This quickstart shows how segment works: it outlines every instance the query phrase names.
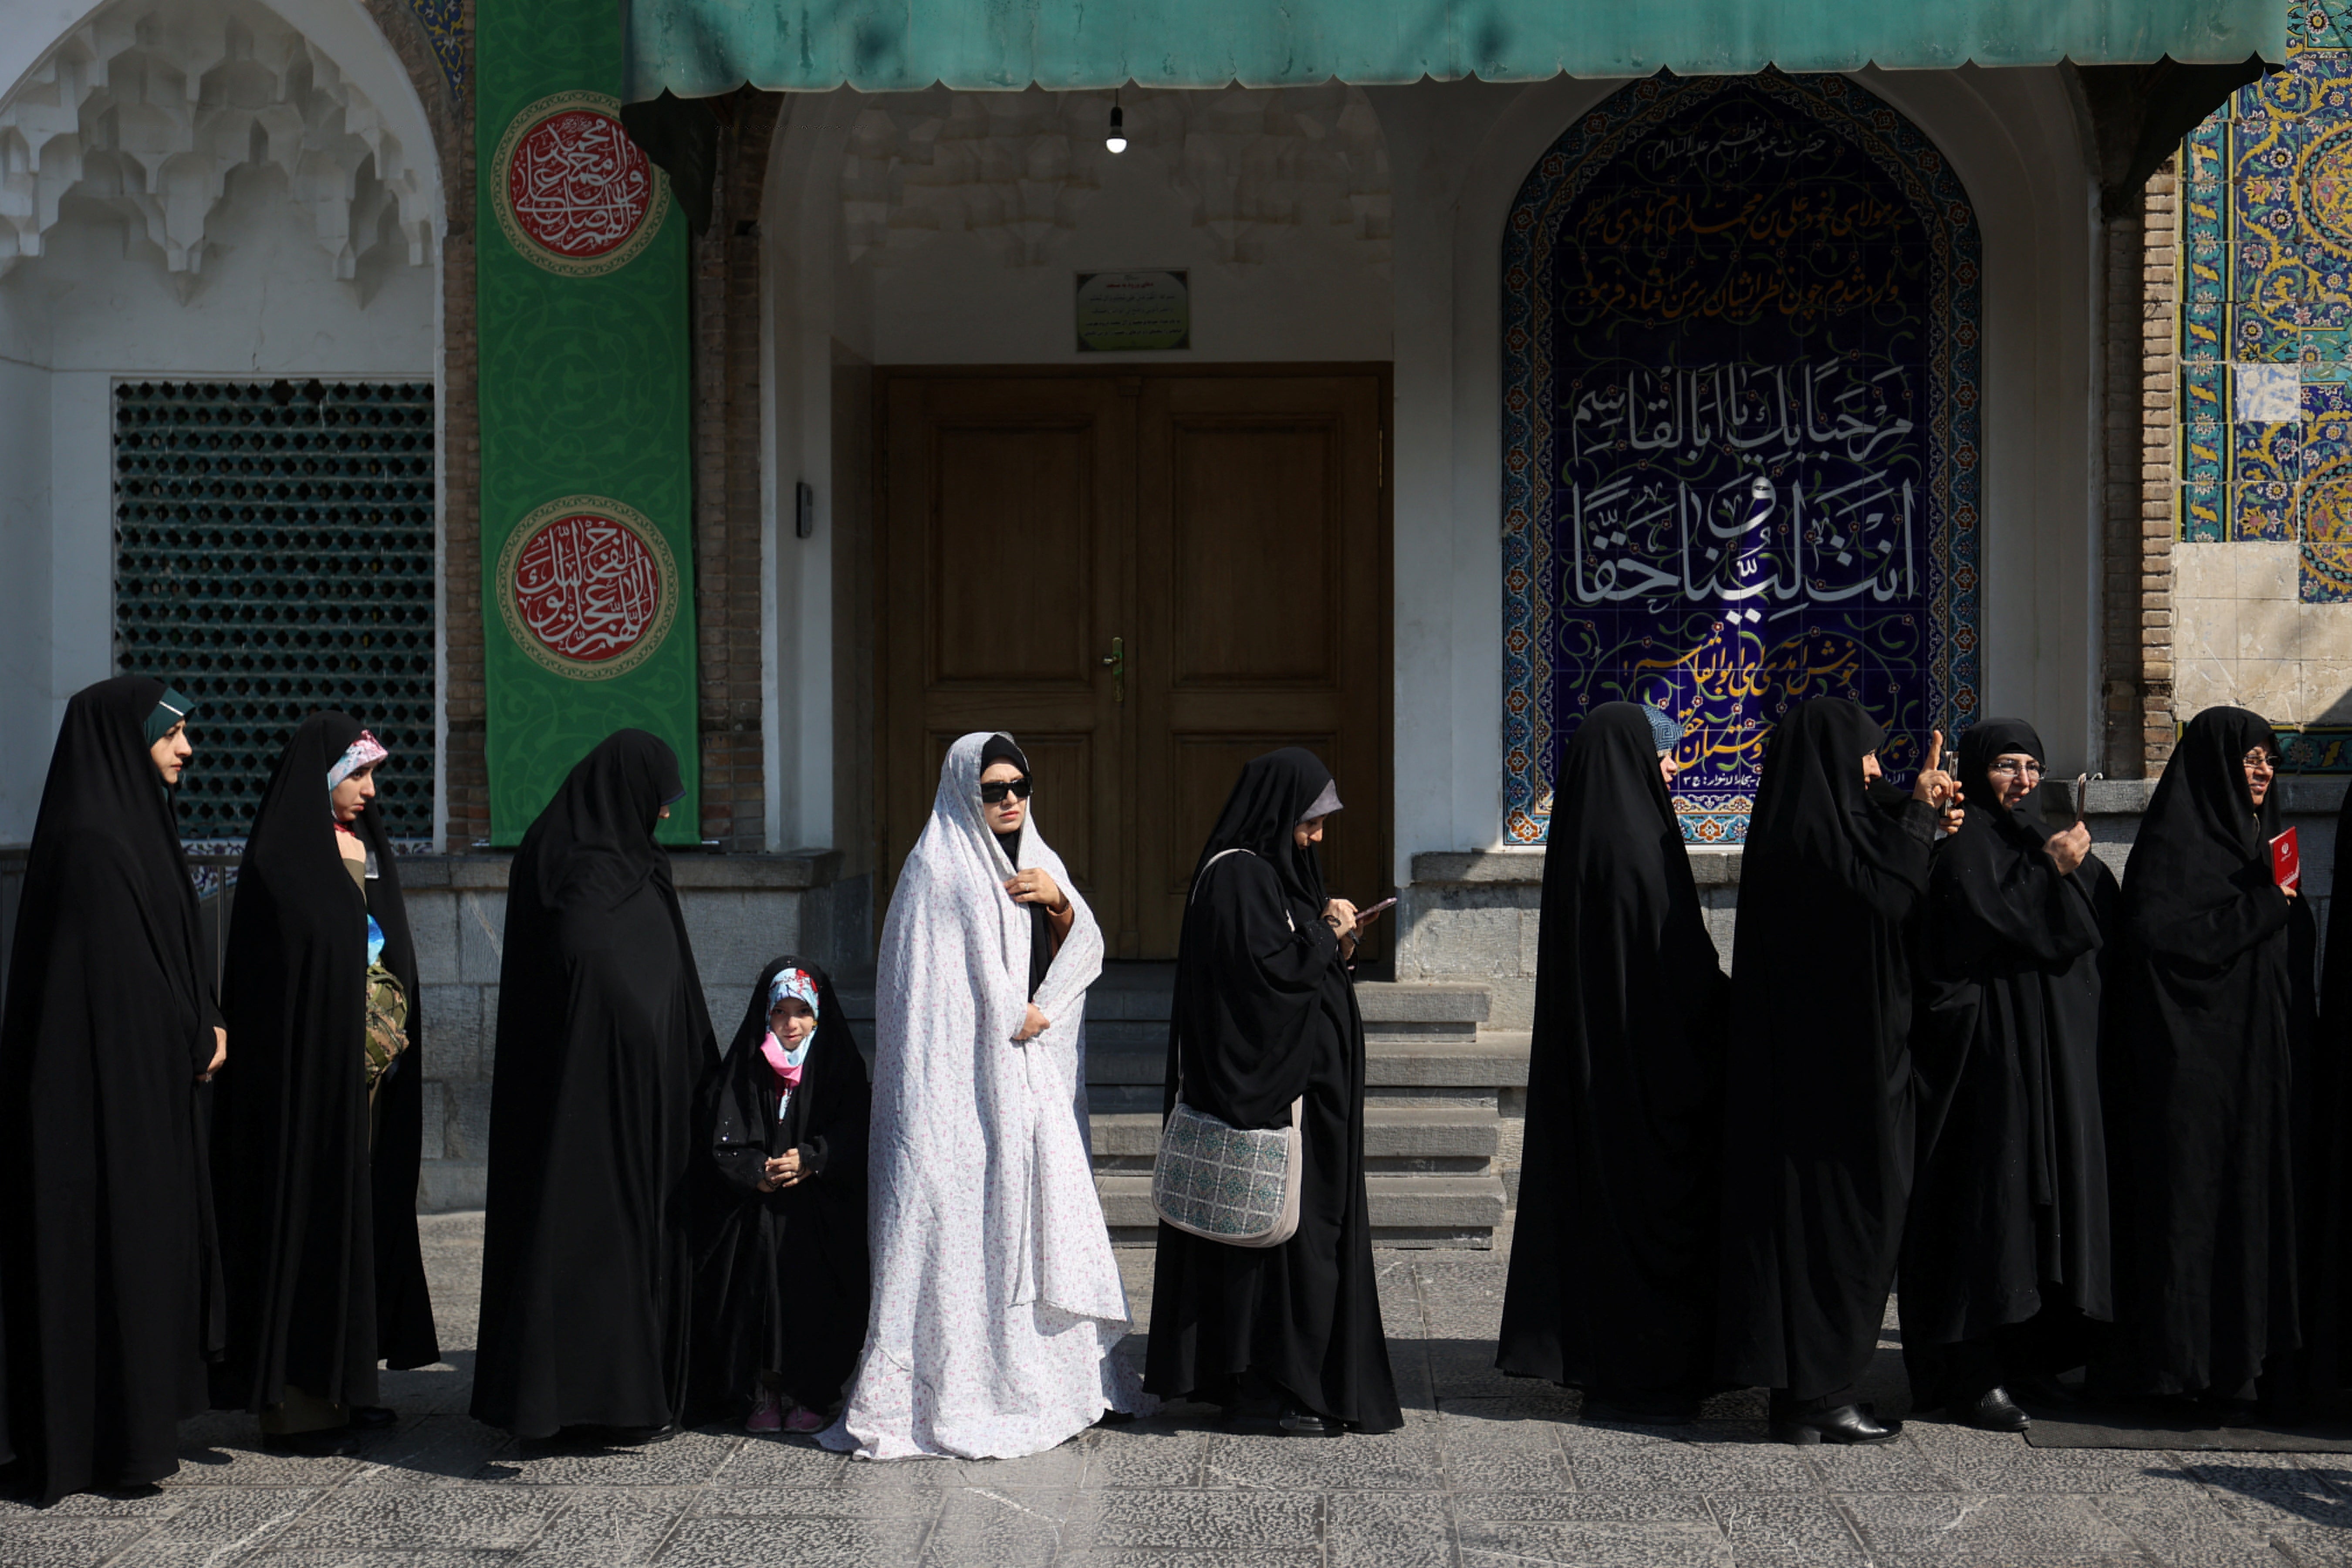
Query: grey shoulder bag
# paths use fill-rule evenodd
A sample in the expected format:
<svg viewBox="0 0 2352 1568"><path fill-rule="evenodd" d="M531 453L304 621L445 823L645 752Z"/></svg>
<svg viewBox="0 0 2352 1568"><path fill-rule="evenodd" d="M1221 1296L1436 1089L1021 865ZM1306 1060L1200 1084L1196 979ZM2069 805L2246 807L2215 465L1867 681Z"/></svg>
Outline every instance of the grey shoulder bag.
<svg viewBox="0 0 2352 1568"><path fill-rule="evenodd" d="M1302 1098L1293 1101L1288 1128L1244 1131L1183 1102L1179 1049L1179 1098L1162 1130L1154 1163L1151 1191L1154 1208L1163 1221L1182 1231L1215 1242L1247 1247L1272 1247L1288 1241L1298 1227L1303 1156ZM1238 848L1223 851L1202 868L1202 875L1226 855L1248 852Z"/></svg>

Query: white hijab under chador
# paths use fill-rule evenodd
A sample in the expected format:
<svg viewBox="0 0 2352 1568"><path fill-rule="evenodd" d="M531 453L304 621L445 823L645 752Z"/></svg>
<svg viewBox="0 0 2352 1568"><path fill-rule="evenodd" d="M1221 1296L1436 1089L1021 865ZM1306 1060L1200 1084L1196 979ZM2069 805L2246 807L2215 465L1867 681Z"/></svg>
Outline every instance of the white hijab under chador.
<svg viewBox="0 0 2352 1568"><path fill-rule="evenodd" d="M1083 1017L1086 991L1100 973L1104 949L1099 927L1031 815L1013 864L980 814L981 732L963 736L949 751L929 821L904 867L887 913L878 959L869 1225L874 1290L866 1342L843 1415L819 1440L879 1460L936 1454L996 1458L1044 1451L1092 1425L1107 1409L1139 1410L1153 1404L1110 1352L1131 1324L1094 1182L1084 1125ZM1045 869L1074 904L1076 920L1033 999L1051 1026L1029 1042L1015 1042L1028 1004L1030 917L1002 887L1016 869Z"/></svg>

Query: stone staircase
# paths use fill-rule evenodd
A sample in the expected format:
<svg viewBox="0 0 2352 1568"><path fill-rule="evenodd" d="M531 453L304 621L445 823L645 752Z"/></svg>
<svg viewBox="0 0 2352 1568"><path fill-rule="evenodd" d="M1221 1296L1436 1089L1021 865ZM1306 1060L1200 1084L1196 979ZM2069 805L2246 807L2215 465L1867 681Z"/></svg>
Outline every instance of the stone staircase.
<svg viewBox="0 0 2352 1568"><path fill-rule="evenodd" d="M1375 1243L1385 1246L1486 1248L1493 1246L1516 1187L1528 1051L1526 1033L1487 1030L1488 994L1475 984L1361 982L1357 988L1367 1033L1366 1175ZM1115 1244L1150 1246L1155 1234L1148 1185L1160 1121L1173 965L1166 963L1113 963L1089 994L1087 1011L1088 1093L1096 1178ZM844 986L841 999L863 1037L871 1040L871 988Z"/></svg>

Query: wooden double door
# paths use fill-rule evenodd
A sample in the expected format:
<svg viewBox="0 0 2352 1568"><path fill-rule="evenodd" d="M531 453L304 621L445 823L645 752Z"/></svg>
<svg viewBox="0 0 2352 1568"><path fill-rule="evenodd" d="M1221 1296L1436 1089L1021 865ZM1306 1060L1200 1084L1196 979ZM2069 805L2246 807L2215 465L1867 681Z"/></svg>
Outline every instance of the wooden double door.
<svg viewBox="0 0 2352 1568"><path fill-rule="evenodd" d="M1277 745L1306 745L1330 765L1347 809L1331 822L1322 857L1333 894L1372 902L1389 883L1391 697L1386 366L1237 367L1159 372L1120 367L1117 374L899 371L880 373L879 784L885 866L894 874L926 822L946 748L961 733L992 728L1014 734L1032 763L1034 817L1096 910L1113 957L1159 959L1175 954L1187 885L1200 848L1244 763Z"/></svg>

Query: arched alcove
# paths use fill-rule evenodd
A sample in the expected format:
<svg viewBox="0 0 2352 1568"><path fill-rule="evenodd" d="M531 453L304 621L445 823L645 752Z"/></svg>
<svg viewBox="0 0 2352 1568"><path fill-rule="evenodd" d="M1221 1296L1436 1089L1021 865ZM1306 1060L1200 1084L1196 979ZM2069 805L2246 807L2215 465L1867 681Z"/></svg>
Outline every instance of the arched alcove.
<svg viewBox="0 0 2352 1568"><path fill-rule="evenodd" d="M173 675L214 705L214 767L267 773L284 707L368 703L368 684L403 686L401 728L414 773L403 784L419 825L433 816L435 563L439 489L433 411L440 363L442 179L433 127L404 64L357 0L108 0L57 37L0 95L0 730L11 742L0 768L0 842L29 835L56 716L69 692L146 655L119 645L118 600L164 572L205 574L169 651ZM272 606L230 605L236 588L274 577L287 592L305 574L323 590L349 576L336 689L322 686L326 644L263 637ZM130 446L173 422L205 429L202 478L174 471L173 495L131 496ZM404 556L401 605L354 575L391 540ZM383 426L399 410L394 449L351 447L360 422ZM298 517L262 518L307 481L319 503ZM159 552L141 531L150 525L187 534ZM311 466L299 476L260 473L264 462ZM307 408L315 430L288 423Z"/></svg>
<svg viewBox="0 0 2352 1568"><path fill-rule="evenodd" d="M1694 841L1738 842L1771 723L1792 700L1832 693L1859 700L1885 723L1897 766L1933 728L1957 729L1980 709L1981 244L1974 211L1947 158L1906 117L1848 78L1760 76L1643 81L1582 113L1527 175L1505 226L1501 262L1505 841L1540 842L1559 752L1589 705L1623 699L1664 706L1687 725L1676 806Z"/></svg>

